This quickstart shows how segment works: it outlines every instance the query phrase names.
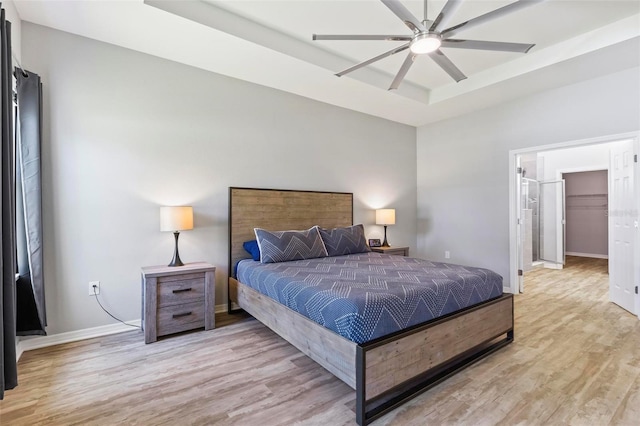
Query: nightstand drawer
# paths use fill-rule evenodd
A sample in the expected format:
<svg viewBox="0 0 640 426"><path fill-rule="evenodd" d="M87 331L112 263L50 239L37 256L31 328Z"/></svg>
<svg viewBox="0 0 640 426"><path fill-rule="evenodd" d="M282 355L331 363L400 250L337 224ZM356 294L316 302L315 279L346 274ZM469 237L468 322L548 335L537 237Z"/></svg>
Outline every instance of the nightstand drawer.
<svg viewBox="0 0 640 426"><path fill-rule="evenodd" d="M205 292L205 281L204 274L192 274L188 275L177 276L158 279L158 306L161 307L194 302L204 300Z"/></svg>
<svg viewBox="0 0 640 426"><path fill-rule="evenodd" d="M158 309L157 326L157 332L158 336L175 333L205 326L205 309L203 301L170 306Z"/></svg>

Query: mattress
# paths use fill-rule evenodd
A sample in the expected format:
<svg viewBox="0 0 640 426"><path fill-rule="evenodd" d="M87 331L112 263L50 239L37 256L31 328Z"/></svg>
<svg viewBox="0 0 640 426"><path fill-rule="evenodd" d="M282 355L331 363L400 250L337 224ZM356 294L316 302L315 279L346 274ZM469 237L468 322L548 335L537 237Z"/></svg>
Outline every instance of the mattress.
<svg viewBox="0 0 640 426"><path fill-rule="evenodd" d="M248 259L238 263L237 278L241 282L325 327L358 344L364 343L429 320L434 319L500 296L503 288L502 277L491 270L371 252L358 254L266 264Z"/></svg>

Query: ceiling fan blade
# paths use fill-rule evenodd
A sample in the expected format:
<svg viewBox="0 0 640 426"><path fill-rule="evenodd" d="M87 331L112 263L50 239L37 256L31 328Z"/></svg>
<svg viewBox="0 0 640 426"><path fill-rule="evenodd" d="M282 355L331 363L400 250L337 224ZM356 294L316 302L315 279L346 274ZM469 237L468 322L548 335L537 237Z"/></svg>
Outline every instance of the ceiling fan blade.
<svg viewBox="0 0 640 426"><path fill-rule="evenodd" d="M346 74L368 65L382 59L407 49L410 45L410 43L407 43L375 57L355 65L349 68L335 74L336 76L340 77Z"/></svg>
<svg viewBox="0 0 640 426"><path fill-rule="evenodd" d="M442 37L447 38L451 37L460 32L488 22L533 5L546 0L520 0L472 19L445 30L441 32Z"/></svg>
<svg viewBox="0 0 640 426"><path fill-rule="evenodd" d="M439 49L428 54L435 62L457 82L458 82L467 78Z"/></svg>
<svg viewBox="0 0 640 426"><path fill-rule="evenodd" d="M512 52L527 53L535 44L516 43L488 41L472 40L446 39L442 41L441 47L454 48L484 50L497 51Z"/></svg>
<svg viewBox="0 0 640 426"><path fill-rule="evenodd" d="M383 4L384 4L409 27L412 31L417 32L424 32L427 30L423 25L420 20L415 17L404 5L397 0L381 0Z"/></svg>
<svg viewBox="0 0 640 426"><path fill-rule="evenodd" d="M312 40L375 40L398 41L409 41L413 38L411 36L399 35L324 35L312 34Z"/></svg>
<svg viewBox="0 0 640 426"><path fill-rule="evenodd" d="M448 23L459 7L462 3L462 0L449 0L445 5L435 20L430 28L430 31L440 31L444 28L446 28L446 24Z"/></svg>
<svg viewBox="0 0 640 426"><path fill-rule="evenodd" d="M395 77L388 90L393 90L398 89L401 82L402 82L413 63L414 60L417 55L410 52L405 60L402 65L399 71Z"/></svg>

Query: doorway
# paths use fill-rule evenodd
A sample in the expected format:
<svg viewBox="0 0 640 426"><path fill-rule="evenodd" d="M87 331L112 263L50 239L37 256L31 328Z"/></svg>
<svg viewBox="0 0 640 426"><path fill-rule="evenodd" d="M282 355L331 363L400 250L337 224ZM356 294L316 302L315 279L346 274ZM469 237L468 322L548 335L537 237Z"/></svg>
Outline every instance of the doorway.
<svg viewBox="0 0 640 426"><path fill-rule="evenodd" d="M608 229L608 207L609 187L608 170L596 170L579 172L563 173L563 179L565 183L566 216L565 237L565 255L590 258L608 259L609 234Z"/></svg>
<svg viewBox="0 0 640 426"><path fill-rule="evenodd" d="M634 291L640 277L640 262L635 255L639 246L638 225L638 178L637 167L638 133L510 151L510 168L514 177L510 182L510 230L511 288L514 293L525 292L523 275L535 268L562 269L567 255L607 259L611 254L609 300L640 317L640 299ZM576 233L576 227L593 220L594 224L589 233ZM570 192L566 193L566 180L570 180Z"/></svg>

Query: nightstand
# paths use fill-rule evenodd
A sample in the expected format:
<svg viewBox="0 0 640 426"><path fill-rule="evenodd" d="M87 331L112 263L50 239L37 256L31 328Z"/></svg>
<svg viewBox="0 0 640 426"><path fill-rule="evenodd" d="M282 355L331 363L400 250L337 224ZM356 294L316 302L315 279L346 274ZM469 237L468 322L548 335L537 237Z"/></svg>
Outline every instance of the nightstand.
<svg viewBox="0 0 640 426"><path fill-rule="evenodd" d="M406 256L407 258L409 255L409 247L397 247L394 246L390 247L371 247L371 251L381 253L392 255Z"/></svg>
<svg viewBox="0 0 640 426"><path fill-rule="evenodd" d="M187 264L179 267L155 266L142 268L142 325L145 335L145 344L154 342L161 336L204 327L205 330L213 329L215 325L215 267L207 263L200 262Z"/></svg>

